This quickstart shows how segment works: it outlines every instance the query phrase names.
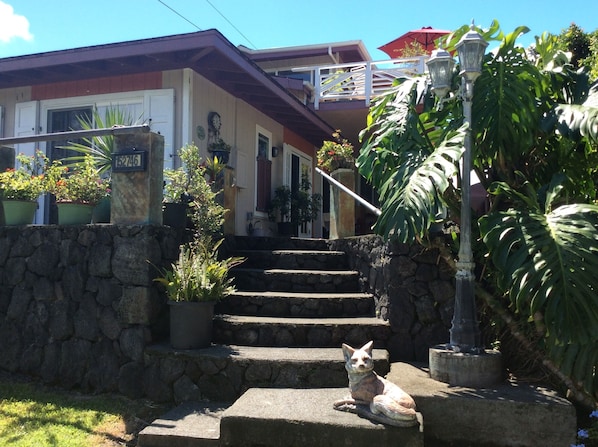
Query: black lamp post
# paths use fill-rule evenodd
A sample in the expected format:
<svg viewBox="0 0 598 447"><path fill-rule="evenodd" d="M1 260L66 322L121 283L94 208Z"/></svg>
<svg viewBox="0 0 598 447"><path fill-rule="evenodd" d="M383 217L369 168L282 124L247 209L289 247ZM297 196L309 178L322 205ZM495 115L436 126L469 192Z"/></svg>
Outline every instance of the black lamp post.
<svg viewBox="0 0 598 447"><path fill-rule="evenodd" d="M470 197L471 181L470 177L471 169L471 109L473 96L474 82L481 73L482 60L488 43L475 31L472 23L469 33L465 34L456 46L461 70L463 92L462 93L464 120L468 125L467 133L465 139L461 172L462 180L461 188L462 192L459 259L457 263L455 307L450 334L450 347L453 351L476 354L484 351L481 341L481 334L477 318L474 291L474 263L471 244L471 201ZM444 50L440 49L433 52L431 59L427 62L435 94L441 99L449 92L454 64L453 58Z"/></svg>

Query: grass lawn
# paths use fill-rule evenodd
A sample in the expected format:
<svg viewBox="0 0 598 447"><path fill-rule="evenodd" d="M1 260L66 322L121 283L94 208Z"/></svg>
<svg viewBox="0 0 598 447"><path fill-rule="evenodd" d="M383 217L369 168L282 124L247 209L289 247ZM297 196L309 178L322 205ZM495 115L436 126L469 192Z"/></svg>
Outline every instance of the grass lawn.
<svg viewBox="0 0 598 447"><path fill-rule="evenodd" d="M82 447L95 446L102 447L125 446L136 446L137 433L168 409L164 406L154 405L145 400L132 400L118 395L85 395L72 391L53 389L37 383L5 375L0 375L0 446L29 447L59 446L64 447Z"/></svg>

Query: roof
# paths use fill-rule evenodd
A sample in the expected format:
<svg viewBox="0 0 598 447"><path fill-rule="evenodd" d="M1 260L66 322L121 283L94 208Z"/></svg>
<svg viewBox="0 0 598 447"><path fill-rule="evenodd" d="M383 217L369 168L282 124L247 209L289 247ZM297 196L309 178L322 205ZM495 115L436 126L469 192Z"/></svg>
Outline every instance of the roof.
<svg viewBox="0 0 598 447"><path fill-rule="evenodd" d="M298 100L241 51L232 44L216 29L199 32L86 47L0 59L0 88L7 88L146 72L190 68L236 97L240 98L317 146L335 130Z"/></svg>
<svg viewBox="0 0 598 447"><path fill-rule="evenodd" d="M316 58L324 56L328 59L328 63L340 63L359 62L371 60L371 57L365 46L361 40L330 43L298 46L253 50L241 45L240 50L249 55L251 59L258 62L284 60L308 58ZM337 56L340 60L336 61Z"/></svg>

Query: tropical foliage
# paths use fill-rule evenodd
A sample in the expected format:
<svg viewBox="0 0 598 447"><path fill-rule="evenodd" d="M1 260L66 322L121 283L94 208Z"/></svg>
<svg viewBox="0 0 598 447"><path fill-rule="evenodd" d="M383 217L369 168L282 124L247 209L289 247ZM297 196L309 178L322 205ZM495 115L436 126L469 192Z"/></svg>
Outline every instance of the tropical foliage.
<svg viewBox="0 0 598 447"><path fill-rule="evenodd" d="M516 44L517 37L529 30L523 26L506 35L494 21L488 30L477 30L496 48L485 56L481 76L476 80L471 128L473 169L490 197L486 214L474 213L474 253L478 267L477 292L510 326L516 337L526 337L521 346L543 353L544 361L578 399L594 405L598 400L598 292L598 208L596 201L598 158L598 86L591 83L587 70L576 70L554 36L546 34L536 40L533 57ZM458 220L461 203L459 164L467 127L463 125L463 109L457 93L442 102L436 101L425 77L400 81L393 91L376 102L370 110L367 127L362 133L363 146L357 161L359 171L376 189L380 197L382 213L374 227L378 233L389 239L426 242L427 231L433 223L446 216ZM464 26L445 38L443 47L451 52L468 27ZM453 76L453 92L459 92L458 67Z"/></svg>
<svg viewBox="0 0 598 447"><path fill-rule="evenodd" d="M209 238L200 238L190 243L181 245L178 260L172 264L170 268L162 271L162 276L154 279L164 286L168 298L173 301L217 301L235 292L232 278L228 276L230 269L244 261L244 258L236 257L231 257L223 259L218 259L218 249L223 240L213 243Z"/></svg>
<svg viewBox="0 0 598 447"><path fill-rule="evenodd" d="M73 142L61 148L77 152L79 154L66 158L65 163L69 164L82 162L86 155L91 155L98 168L103 175L107 173L111 170L112 158L112 154L115 148L114 135L103 135L83 138L81 142ZM137 121L125 110L116 106L109 106L103 113L96 108L93 111L92 117L88 119L80 117L79 122L82 130L89 130L106 128L110 128L115 126L132 125Z"/></svg>

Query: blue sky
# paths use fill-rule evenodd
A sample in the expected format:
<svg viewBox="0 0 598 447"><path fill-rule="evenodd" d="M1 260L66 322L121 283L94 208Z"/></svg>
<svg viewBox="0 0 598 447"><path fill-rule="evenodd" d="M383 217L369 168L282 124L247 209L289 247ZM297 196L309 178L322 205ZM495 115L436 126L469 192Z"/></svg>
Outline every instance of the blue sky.
<svg viewBox="0 0 598 447"><path fill-rule="evenodd" d="M524 45L531 43L534 36L546 31L557 34L572 22L589 32L598 28L598 0L522 0L422 1L388 0L373 2L346 0L298 0L118 0L89 1L81 0L0 0L0 57L4 57L197 31L216 28L235 45L241 44L256 49L358 40L362 40L374 60L387 59L387 55L376 48L408 31L426 26L452 30L475 19L475 23L482 27L488 27L493 19L497 19L504 31L512 31L516 26L525 25L532 30L519 41Z"/></svg>

